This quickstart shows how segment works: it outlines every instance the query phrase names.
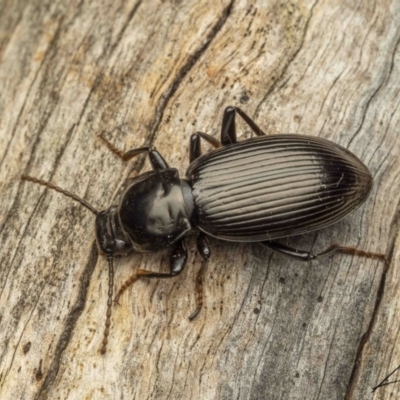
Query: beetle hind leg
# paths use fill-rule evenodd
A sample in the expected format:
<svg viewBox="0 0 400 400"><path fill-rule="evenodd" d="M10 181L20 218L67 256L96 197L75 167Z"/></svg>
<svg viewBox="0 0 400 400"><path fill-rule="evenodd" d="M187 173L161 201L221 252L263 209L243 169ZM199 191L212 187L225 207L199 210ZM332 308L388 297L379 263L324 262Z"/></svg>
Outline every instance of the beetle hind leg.
<svg viewBox="0 0 400 400"><path fill-rule="evenodd" d="M322 252L314 256L314 258L329 256L335 253L342 253L351 255L355 255L361 257L369 258L378 259L382 261L386 261L386 257L384 254L371 252L366 251L353 246L342 246L337 244L333 244Z"/></svg>
<svg viewBox="0 0 400 400"><path fill-rule="evenodd" d="M386 261L385 254L369 252L359 249L355 247L346 246L342 246L337 244L333 244L323 251L317 254L312 254L312 253L296 249L289 247L277 242L273 241L266 241L261 243L272 250L298 260L301 261L310 261L319 258L327 257L332 255L336 253L341 253L359 256L361 257L378 259L382 261Z"/></svg>

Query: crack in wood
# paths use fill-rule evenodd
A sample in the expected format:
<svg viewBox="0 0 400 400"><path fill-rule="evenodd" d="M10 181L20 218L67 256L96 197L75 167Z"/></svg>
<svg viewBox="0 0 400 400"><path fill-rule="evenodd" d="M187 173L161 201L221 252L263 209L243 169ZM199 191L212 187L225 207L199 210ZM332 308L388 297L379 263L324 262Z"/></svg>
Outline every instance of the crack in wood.
<svg viewBox="0 0 400 400"><path fill-rule="evenodd" d="M362 362L364 349L371 335L376 322L377 316L379 312L385 289L386 279L389 269L392 264L395 244L400 232L400 202L399 202L390 226L387 254L387 260L381 277L374 307L369 325L360 342L356 355L353 368L344 400L349 400L353 398L353 393L356 388Z"/></svg>
<svg viewBox="0 0 400 400"><path fill-rule="evenodd" d="M282 70L278 75L257 106L256 106L254 114L254 119L257 120L259 116L260 109L263 103L265 103L270 95L285 76L285 75L289 68L300 52L303 47L305 39L313 14L314 9L320 0L316 0L310 8L309 17L306 22L305 25L299 46L292 55L287 61ZM277 71L272 71L271 74L272 75Z"/></svg>
<svg viewBox="0 0 400 400"><path fill-rule="evenodd" d="M175 78L169 87L160 98L159 103L156 107L156 111L155 116L150 124L151 125L148 143L147 145L150 146L154 143L158 129L162 121L166 107L173 96L176 92L180 84L188 73L189 73L201 57L206 52L214 38L215 38L224 25L228 18L233 7L234 1L232 0L223 10L219 19L210 31L202 45L190 56L186 62L177 73ZM139 173L143 167L145 162L145 157L141 157L137 163L132 167L129 173L135 172Z"/></svg>
<svg viewBox="0 0 400 400"><path fill-rule="evenodd" d="M70 312L67 314L65 324L65 329L63 333L60 337L55 348L54 355L47 372L43 372L44 379L43 383L37 393L35 397L36 400L47 399L48 394L55 383L60 367L62 355L64 351L67 347L73 335L74 330L78 320L82 313L85 307L90 282L98 260L98 252L96 243L94 242L87 262L82 274L77 299Z"/></svg>

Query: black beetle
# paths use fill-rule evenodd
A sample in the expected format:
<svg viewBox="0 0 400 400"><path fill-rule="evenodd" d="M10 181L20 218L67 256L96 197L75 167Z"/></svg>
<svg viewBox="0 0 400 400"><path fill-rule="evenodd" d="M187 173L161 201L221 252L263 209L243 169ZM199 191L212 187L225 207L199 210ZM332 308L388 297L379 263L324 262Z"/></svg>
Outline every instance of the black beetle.
<svg viewBox="0 0 400 400"><path fill-rule="evenodd" d="M69 196L91 210L96 216L96 235L99 251L107 256L109 268L109 286L106 324L101 352L105 353L109 335L113 290L113 256L127 256L131 251L144 252L156 252L173 245L169 273L160 273L140 269L119 289L115 302L123 292L139 278L171 278L181 273L187 262L185 235L194 228L198 228L197 247L204 261L196 280L196 311L188 318L193 319L202 307L202 276L210 255L207 235L223 240L241 242L260 242L271 249L302 261L307 261L338 252L385 260L385 255L334 244L318 255L290 248L274 240L323 228L339 220L362 204L367 198L372 188L373 180L368 168L350 151L326 139L293 134L266 135L247 114L237 107L226 107L223 117L220 142L206 133L198 132L192 135L190 141L190 164L185 179L180 179L177 169L170 168L156 149L145 147L123 152L117 149L100 134L110 150L126 161L146 151L154 169L135 178L126 189L118 205L99 212L84 200L48 182L22 174L22 179L40 184ZM240 115L258 137L237 142L235 120L236 113ZM201 156L201 137L217 149Z"/></svg>

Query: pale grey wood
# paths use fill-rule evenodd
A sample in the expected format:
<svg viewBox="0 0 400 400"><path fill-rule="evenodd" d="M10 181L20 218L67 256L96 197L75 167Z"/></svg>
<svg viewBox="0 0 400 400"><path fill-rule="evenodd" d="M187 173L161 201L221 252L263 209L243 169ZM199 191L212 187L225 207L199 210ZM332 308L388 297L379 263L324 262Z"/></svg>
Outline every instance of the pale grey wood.
<svg viewBox="0 0 400 400"><path fill-rule="evenodd" d="M96 2L16 1L0 1L0 276L0 398L137 399L394 399L400 393L399 384L377 389L373 398L371 388L400 363L398 331L399 178L400 0L363 1L300 1L296 2L223 0L219 2L111 1ZM212 256L205 282L205 306L192 324L186 319L195 307L194 276L201 264L192 236L188 269L176 280L138 282L113 310L112 327L107 355L99 355L105 316L108 271L106 260L96 252L91 212L57 193L18 179L23 172L52 181L81 196L99 210L117 202L127 178L146 170L150 165L142 159L125 164L106 149L97 136L101 131L122 150L152 144L183 175L188 164L188 138L198 129L218 137L223 109L228 105L240 105L269 133L290 132L326 137L350 149L362 159L376 178L373 194L359 210L329 229L283 241L292 246L320 251L334 241L388 254L387 270L379 261L339 255L309 264L287 259L255 244L232 244L211 240ZM167 270L167 253L136 255L116 261L116 288L137 269ZM240 138L251 136L250 130L240 123Z"/></svg>

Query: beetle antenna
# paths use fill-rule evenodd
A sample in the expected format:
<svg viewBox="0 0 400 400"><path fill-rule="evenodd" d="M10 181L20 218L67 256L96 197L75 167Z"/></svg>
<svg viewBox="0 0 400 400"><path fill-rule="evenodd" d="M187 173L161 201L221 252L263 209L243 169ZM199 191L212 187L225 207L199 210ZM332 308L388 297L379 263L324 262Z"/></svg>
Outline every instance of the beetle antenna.
<svg viewBox="0 0 400 400"><path fill-rule="evenodd" d="M108 297L107 306L106 319L102 345L100 352L101 354L105 354L107 349L108 339L109 334L110 330L111 320L112 307L113 299L112 300L113 294L114 277L113 260L113 256L109 255L107 257L109 269L109 284Z"/></svg>
<svg viewBox="0 0 400 400"><path fill-rule="evenodd" d="M58 192L63 194L68 197L69 197L78 202L89 210L96 215L98 215L99 211L98 211L87 202L86 201L71 193L57 186L50 182L49 182L23 174L22 176L21 174L21 179L27 181L39 184L48 188L53 189Z"/></svg>

